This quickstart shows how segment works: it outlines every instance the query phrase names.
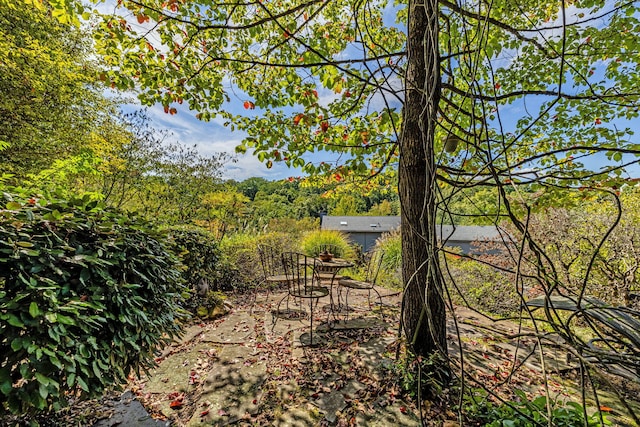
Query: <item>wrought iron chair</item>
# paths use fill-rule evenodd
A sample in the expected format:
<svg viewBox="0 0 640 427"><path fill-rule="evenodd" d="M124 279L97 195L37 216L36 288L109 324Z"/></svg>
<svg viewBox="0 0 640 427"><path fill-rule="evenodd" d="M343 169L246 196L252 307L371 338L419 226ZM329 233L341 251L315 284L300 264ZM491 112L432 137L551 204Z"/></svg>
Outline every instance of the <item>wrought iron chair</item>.
<svg viewBox="0 0 640 427"><path fill-rule="evenodd" d="M263 284L267 284L269 289L278 285L286 283L287 279L286 275L284 273L284 268L282 262L281 252L270 245L257 245L263 272Z"/></svg>
<svg viewBox="0 0 640 427"><path fill-rule="evenodd" d="M282 263L282 259L281 252L271 246L262 244L257 246L263 274L260 282L256 286L254 297L254 302L257 297L257 292L261 289L266 289L267 293L266 297L268 298L270 291L283 285L286 284L287 280Z"/></svg>
<svg viewBox="0 0 640 427"><path fill-rule="evenodd" d="M364 271L362 280L354 279L346 276L338 280L338 291L339 299L343 288L345 288L345 306L347 319L349 311L348 299L350 291L355 290L368 291L368 299L369 309L372 310L371 299L371 291L376 292L379 302L382 307L382 299L380 294L375 287L381 265L384 255L384 251L380 249L374 249L364 255L364 261L362 265Z"/></svg>
<svg viewBox="0 0 640 427"><path fill-rule="evenodd" d="M320 279L316 270L319 263L315 258L307 256L303 254L294 252L286 252L282 254L282 262L286 278L288 289L287 295L280 301L275 312L280 314L280 305L286 299L287 311L289 311L289 301L290 297L309 300L310 308L310 345L315 345L313 338L313 325L314 301L316 306L319 299L329 295L330 291L327 287L321 285Z"/></svg>

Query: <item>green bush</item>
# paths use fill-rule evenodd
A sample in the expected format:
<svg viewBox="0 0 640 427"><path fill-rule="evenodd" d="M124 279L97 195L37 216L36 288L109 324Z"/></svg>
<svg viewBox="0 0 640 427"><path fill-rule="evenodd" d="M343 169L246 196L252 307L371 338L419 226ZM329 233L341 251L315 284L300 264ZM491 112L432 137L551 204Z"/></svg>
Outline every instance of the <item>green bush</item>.
<svg viewBox="0 0 640 427"><path fill-rule="evenodd" d="M258 235L254 233L237 233L235 234L226 236L221 242L221 246L222 260L218 274L221 285L239 292L243 292L251 288L261 275L261 267L259 258L257 252L257 243Z"/></svg>
<svg viewBox="0 0 640 427"><path fill-rule="evenodd" d="M101 208L87 198L67 201L39 202L5 194L4 209L0 209L0 414L10 413L20 414L59 409L66 404L68 397L93 397L102 393L106 388L124 383L131 372L150 369L154 364L154 352L180 333L179 297L181 285L179 262L149 225L136 217Z"/></svg>
<svg viewBox="0 0 640 427"><path fill-rule="evenodd" d="M222 259L219 245L213 234L203 229L184 227L173 227L168 230L168 238L171 248L181 261L183 265L182 277L189 289L184 295L183 307L192 314L203 318L213 317L219 313L225 297L220 291L229 290L219 279L225 275L226 267Z"/></svg>
<svg viewBox="0 0 640 427"><path fill-rule="evenodd" d="M474 260L461 258L455 255L446 255L447 263L447 269L444 276L453 302L462 305L468 305L488 314L493 314L507 316L512 314L519 309L521 301L513 282L513 278L508 274L493 267Z"/></svg>
<svg viewBox="0 0 640 427"><path fill-rule="evenodd" d="M204 279L212 283L215 281L216 271L216 266L219 261L221 256L219 246L213 235L206 231L200 229L184 228L175 227L168 230L168 237L171 245L171 249L177 254L185 268L182 275L186 284L192 288L196 287L200 280Z"/></svg>

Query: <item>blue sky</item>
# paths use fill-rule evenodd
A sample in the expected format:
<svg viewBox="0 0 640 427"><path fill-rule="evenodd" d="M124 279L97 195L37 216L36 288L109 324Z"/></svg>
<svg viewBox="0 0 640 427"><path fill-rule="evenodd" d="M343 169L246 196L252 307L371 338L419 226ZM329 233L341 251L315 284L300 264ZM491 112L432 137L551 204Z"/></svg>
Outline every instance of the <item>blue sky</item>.
<svg viewBox="0 0 640 427"><path fill-rule="evenodd" d="M176 115L170 115L165 113L162 106L158 105L147 109L154 126L159 130L166 130L172 133L172 140L187 145L197 145L198 149L203 155L226 152L236 157L237 161L226 165L223 172L223 179L233 179L239 181L252 177L262 177L269 180L279 180L302 175L299 169L289 168L282 162L275 162L270 170L249 151L245 154L235 154L235 148L245 136L243 132L230 130L223 125L223 120L218 118L206 123L195 118L195 112L183 107ZM598 170L606 165L614 163L601 155L588 159L584 159L587 166L594 170ZM638 120L624 123L634 129L638 130ZM636 165L629 171L632 176L639 176L639 169ZM320 154L313 154L307 158L318 161ZM512 107L514 115L511 119L518 116L518 107ZM628 161L631 157L625 157Z"/></svg>
<svg viewBox="0 0 640 427"><path fill-rule="evenodd" d="M154 126L159 130L167 130L173 134L172 140L187 145L197 145L198 149L203 155L226 152L236 157L237 161L226 165L223 171L222 179L233 179L239 181L252 177L262 177L269 180L279 180L303 175L299 169L289 168L282 162L274 162L272 168L268 169L265 164L260 162L250 151L244 154L235 154L235 148L245 136L243 132L230 130L223 125L223 120L218 118L206 123L195 118L195 112L183 107L176 115L170 115L165 113L162 106L158 105L147 109ZM583 159L586 165L593 170L599 170L606 165L614 164L603 155L598 155L588 159ZM638 119L630 122L624 121L624 125L638 130L639 126ZM640 176L640 169L637 165L629 170L630 176L635 177ZM318 153L307 156L309 160L321 161ZM514 113L511 118L518 117L518 107L512 106L510 112ZM322 160L326 161L328 154L324 153ZM631 156L625 156L625 160L631 160Z"/></svg>

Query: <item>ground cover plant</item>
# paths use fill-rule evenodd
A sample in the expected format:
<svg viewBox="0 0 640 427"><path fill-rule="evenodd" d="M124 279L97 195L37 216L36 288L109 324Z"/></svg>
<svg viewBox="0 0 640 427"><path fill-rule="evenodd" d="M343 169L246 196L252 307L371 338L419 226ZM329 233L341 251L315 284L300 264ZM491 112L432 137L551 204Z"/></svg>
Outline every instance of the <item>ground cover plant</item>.
<svg viewBox="0 0 640 427"><path fill-rule="evenodd" d="M594 411L590 414L583 406L576 402L549 401L546 396L538 396L533 399L521 390L515 390L513 396L515 400L497 404L485 399L467 398L468 405L467 409L477 421L486 427L531 427L539 425L551 425L555 427L571 427L578 426L593 427L612 424L608 419L607 414L601 411ZM472 390L472 392L487 396L482 390ZM479 399L481 403L477 404Z"/></svg>
<svg viewBox="0 0 640 427"><path fill-rule="evenodd" d="M88 197L69 200L48 200L4 193L0 213L0 371L0 413L20 414L61 409L69 398L98 396L107 388L125 383L132 372L140 373L154 366L155 351L173 340L181 331L180 321L184 315L179 305L182 283L178 260L163 241L163 237L145 221L133 216L102 208Z"/></svg>

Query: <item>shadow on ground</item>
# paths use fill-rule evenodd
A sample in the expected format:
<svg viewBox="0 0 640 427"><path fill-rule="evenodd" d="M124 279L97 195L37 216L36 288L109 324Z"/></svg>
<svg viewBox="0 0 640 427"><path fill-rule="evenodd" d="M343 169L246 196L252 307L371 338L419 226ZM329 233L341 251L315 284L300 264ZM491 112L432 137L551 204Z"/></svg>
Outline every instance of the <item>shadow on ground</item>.
<svg viewBox="0 0 640 427"><path fill-rule="evenodd" d="M398 373L401 368L395 357L398 346L398 322L401 300L399 293L379 288L383 304L371 307L365 295L351 295L349 311L323 300L314 310L314 346L307 346L310 340L308 316L309 306L290 301L288 307L283 303L279 312L274 312L284 293L259 294L250 305L246 297L234 301L232 310L222 318L193 325L187 328L181 340L166 348L158 359L158 367L148 375L130 383L128 391L118 400L103 402L97 427L128 426L202 426L206 425L297 426L349 425L366 426L417 426L421 424L419 411L412 399L399 389ZM479 383L509 394L514 388L526 390L531 397L542 394L546 385L555 398L576 400L579 392L576 386L575 366L568 363L559 346L547 345L541 353L535 339L521 337L523 330L511 321L493 321L470 310L457 307L455 316L449 316L447 341L454 367L463 363L470 384ZM427 425L460 426L455 413L422 407ZM602 402L619 412L612 393L601 393ZM619 425L632 425L620 420Z"/></svg>

